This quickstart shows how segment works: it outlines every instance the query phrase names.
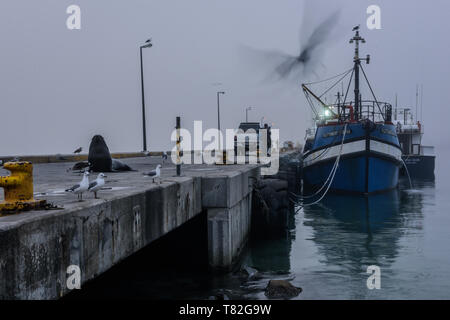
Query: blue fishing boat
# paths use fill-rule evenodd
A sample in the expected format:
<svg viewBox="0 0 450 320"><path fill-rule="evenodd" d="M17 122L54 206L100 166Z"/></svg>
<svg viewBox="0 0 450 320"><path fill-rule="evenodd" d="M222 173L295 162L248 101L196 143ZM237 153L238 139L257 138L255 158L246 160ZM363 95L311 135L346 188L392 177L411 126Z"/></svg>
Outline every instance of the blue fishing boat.
<svg viewBox="0 0 450 320"><path fill-rule="evenodd" d="M364 60L368 65L370 61L369 54L364 58L359 58L359 44L366 42L359 34L359 27L354 27L355 35L349 42L355 44L355 55L353 61L353 66L336 84L340 83L345 76L350 75L350 79L346 93L337 93L337 103L327 104L309 88L309 84L302 84L303 91L315 114L315 135L307 140L303 151L303 183L307 190L312 190L318 195L331 191L348 193L369 194L378 193L396 188L398 184L399 170L402 164L402 152L397 135L396 127L392 122L392 108L391 104L377 100L361 63ZM362 100L359 83L361 70L374 100ZM354 101L347 101L347 95L354 78ZM314 106L313 101L318 102L320 106L319 111Z"/></svg>

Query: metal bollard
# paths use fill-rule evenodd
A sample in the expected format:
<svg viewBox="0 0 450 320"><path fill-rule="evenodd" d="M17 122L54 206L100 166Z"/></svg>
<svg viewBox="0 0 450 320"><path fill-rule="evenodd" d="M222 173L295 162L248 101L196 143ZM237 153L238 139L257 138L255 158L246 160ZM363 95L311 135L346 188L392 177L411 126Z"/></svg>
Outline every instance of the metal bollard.
<svg viewBox="0 0 450 320"><path fill-rule="evenodd" d="M36 209L37 208L42 207L46 204L46 200L35 200L33 193L33 167L31 162L8 162L3 165L3 168L9 170L12 174L9 176L0 176L0 185L4 190L4 201L0 203L0 213L11 213L24 210Z"/></svg>

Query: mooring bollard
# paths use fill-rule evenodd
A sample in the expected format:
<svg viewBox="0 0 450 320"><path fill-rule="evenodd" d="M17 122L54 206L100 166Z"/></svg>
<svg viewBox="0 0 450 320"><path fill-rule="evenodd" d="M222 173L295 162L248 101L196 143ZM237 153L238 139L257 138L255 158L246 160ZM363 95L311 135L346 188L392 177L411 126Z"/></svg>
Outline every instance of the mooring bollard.
<svg viewBox="0 0 450 320"><path fill-rule="evenodd" d="M180 176L181 174L181 154L180 156L181 150L181 140L180 131L181 127L180 122L180 116L176 117L176 148L177 152L176 163L176 172L177 176Z"/></svg>
<svg viewBox="0 0 450 320"><path fill-rule="evenodd" d="M0 203L0 213L8 213L39 208L46 204L46 200L35 200L33 193L33 167L31 162L8 162L3 165L3 168L9 170L12 174L9 176L0 176L0 185L4 190L4 201Z"/></svg>

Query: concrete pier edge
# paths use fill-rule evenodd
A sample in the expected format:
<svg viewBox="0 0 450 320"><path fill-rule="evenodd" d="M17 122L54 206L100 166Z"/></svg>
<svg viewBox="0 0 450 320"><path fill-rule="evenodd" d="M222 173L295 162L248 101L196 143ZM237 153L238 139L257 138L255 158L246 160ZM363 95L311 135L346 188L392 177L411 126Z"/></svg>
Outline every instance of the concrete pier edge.
<svg viewBox="0 0 450 320"><path fill-rule="evenodd" d="M200 213L206 211L208 222L208 259L213 270L228 271L244 248L250 232L253 182L260 179L260 165L212 166L210 172L198 174L193 169L182 177L165 177L163 185L150 184L135 190L124 190L106 199L67 204L63 210L47 211L30 211L15 215L0 217L0 299L56 299L70 292L67 286L68 275L67 268L72 265L80 267L82 284L93 279L148 244L173 230ZM55 164L40 164L48 167Z"/></svg>

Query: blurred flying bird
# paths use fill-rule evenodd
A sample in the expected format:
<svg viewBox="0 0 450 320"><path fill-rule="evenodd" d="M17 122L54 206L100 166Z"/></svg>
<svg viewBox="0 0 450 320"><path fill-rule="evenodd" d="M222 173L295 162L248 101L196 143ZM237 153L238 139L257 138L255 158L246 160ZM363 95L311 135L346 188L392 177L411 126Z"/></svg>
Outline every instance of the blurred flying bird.
<svg viewBox="0 0 450 320"><path fill-rule="evenodd" d="M335 12L330 16L323 22L317 26L307 41L303 46L298 56L294 56L284 55L284 61L279 64L275 69L275 71L280 78L284 78L288 77L291 73L297 70L302 67L305 69L311 66L310 64L313 57L317 48L327 40L331 31L338 21L339 17L339 13Z"/></svg>
<svg viewBox="0 0 450 320"><path fill-rule="evenodd" d="M292 55L276 50L266 51L255 49L247 48L247 52L252 53L252 62L256 61L259 65L263 64L272 69L273 74L279 79L286 79L293 75L297 77L306 75L310 73L316 73L316 68L319 64L321 55L324 50L320 50L323 45L329 40L332 31L339 21L340 11L336 11L327 18L321 23L317 25L307 40L300 43L300 49L298 55ZM304 18L301 30L302 35L306 33L306 25L305 20L311 16L305 10ZM258 59L258 56L263 59Z"/></svg>
<svg viewBox="0 0 450 320"><path fill-rule="evenodd" d="M82 147L80 147L76 149L73 153L75 153L76 154L81 152L82 151Z"/></svg>

